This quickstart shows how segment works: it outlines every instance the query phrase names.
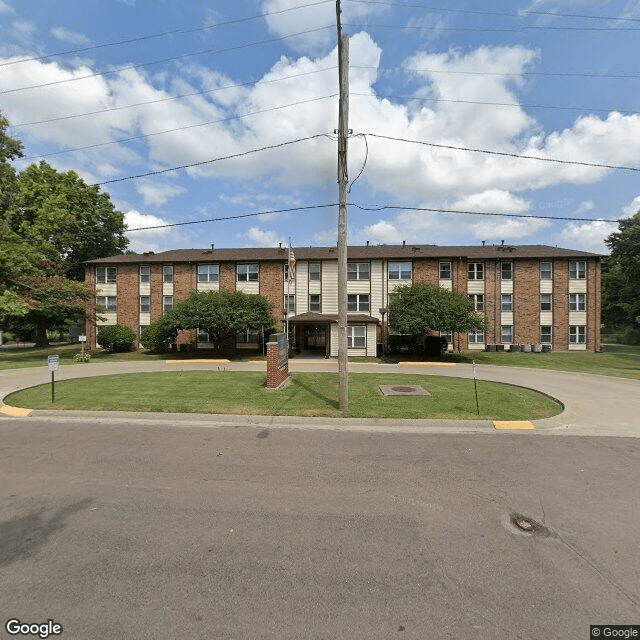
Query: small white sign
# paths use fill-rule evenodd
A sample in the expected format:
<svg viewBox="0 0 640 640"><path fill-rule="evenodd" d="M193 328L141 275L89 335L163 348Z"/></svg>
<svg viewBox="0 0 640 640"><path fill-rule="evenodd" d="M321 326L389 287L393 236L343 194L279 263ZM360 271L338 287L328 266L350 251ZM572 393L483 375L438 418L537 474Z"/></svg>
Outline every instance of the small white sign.
<svg viewBox="0 0 640 640"><path fill-rule="evenodd" d="M48 369L50 372L54 372L58 370L59 366L59 356L55 355L50 355L52 356L48 356Z"/></svg>
<svg viewBox="0 0 640 640"><path fill-rule="evenodd" d="M87 341L87 336L85 335L79 335L78 338L79 342L83 343Z"/></svg>

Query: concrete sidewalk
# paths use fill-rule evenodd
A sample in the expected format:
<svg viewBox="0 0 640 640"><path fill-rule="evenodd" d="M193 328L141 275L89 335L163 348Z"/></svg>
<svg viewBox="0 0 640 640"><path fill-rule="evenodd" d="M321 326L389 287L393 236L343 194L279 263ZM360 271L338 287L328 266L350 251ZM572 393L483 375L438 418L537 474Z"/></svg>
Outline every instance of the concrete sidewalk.
<svg viewBox="0 0 640 640"><path fill-rule="evenodd" d="M640 381L588 374L522 368L477 365L477 376L479 380L507 383L538 390L560 401L566 409L558 416L533 422L537 433L563 433L569 435L611 435L631 437L640 437ZM175 424L178 416L180 424L184 426L215 422L219 424L242 424L275 428L367 429L401 431L434 431L493 432L492 422L484 420L449 421L445 420L390 420L239 416L184 414L147 414L118 412L36 411L29 413L33 419L93 419L122 422L132 420L154 423L169 421ZM265 371L266 362L185 362L165 361L63 365L56 373L56 381L78 378L129 373L198 370ZM349 363L350 372L415 374L473 378L472 366L467 364L445 365L422 363L392 365ZM45 365L41 367L0 371L0 404L8 394L18 390L50 382L51 376ZM290 372L337 372L337 361L297 358L290 361ZM10 412L5 404L0 416L7 419Z"/></svg>

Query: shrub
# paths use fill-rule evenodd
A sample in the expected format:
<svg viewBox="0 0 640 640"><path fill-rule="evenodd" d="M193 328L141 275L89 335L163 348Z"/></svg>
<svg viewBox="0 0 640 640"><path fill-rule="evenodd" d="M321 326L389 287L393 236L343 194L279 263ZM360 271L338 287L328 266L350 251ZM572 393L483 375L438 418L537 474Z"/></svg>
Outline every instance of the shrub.
<svg viewBox="0 0 640 640"><path fill-rule="evenodd" d="M83 352L76 353L73 357L73 361L76 363L86 363L90 362L91 356L91 354L85 351L81 351Z"/></svg>
<svg viewBox="0 0 640 640"><path fill-rule="evenodd" d="M115 352L119 352L128 351L136 338L136 333L129 326L116 324L117 325L108 325L100 326L97 339L99 344L103 347Z"/></svg>
<svg viewBox="0 0 640 640"><path fill-rule="evenodd" d="M176 340L178 331L176 327L164 316L161 319L145 327L142 331L140 340L140 344L145 348L155 352L162 352L167 351L172 343Z"/></svg>

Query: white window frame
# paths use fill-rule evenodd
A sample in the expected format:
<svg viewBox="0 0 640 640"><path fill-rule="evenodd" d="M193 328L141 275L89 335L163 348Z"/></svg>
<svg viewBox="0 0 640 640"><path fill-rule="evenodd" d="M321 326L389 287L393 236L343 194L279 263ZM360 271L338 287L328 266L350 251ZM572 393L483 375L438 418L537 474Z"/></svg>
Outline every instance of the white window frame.
<svg viewBox="0 0 640 640"><path fill-rule="evenodd" d="M196 339L198 343L207 343L211 342L209 334L205 331L199 328L198 327L196 334Z"/></svg>
<svg viewBox="0 0 640 640"><path fill-rule="evenodd" d="M552 344L553 336L553 327L550 325L541 325L540 330L540 344ZM548 331L543 331L544 329L548 329ZM548 340L547 338L548 335Z"/></svg>
<svg viewBox="0 0 640 640"><path fill-rule="evenodd" d="M440 261L439 264L439 272L438 270L440 280L452 280L452 265L451 261Z"/></svg>
<svg viewBox="0 0 640 640"><path fill-rule="evenodd" d="M501 344L513 344L513 325L501 325ZM507 337L508 335L508 339L504 339Z"/></svg>
<svg viewBox="0 0 640 640"><path fill-rule="evenodd" d="M322 301L321 294L309 294L309 311L314 312L320 313L322 308ZM314 299L317 298L317 304L314 300L312 303L312 299ZM317 307L318 308L312 308Z"/></svg>
<svg viewBox="0 0 640 640"><path fill-rule="evenodd" d="M174 302L173 300L174 296L172 295L163 295L163 312L165 312L169 311L173 308Z"/></svg>
<svg viewBox="0 0 640 640"><path fill-rule="evenodd" d="M313 261L308 263L308 277L310 282L317 282L321 281L322 277L322 263L317 261Z"/></svg>
<svg viewBox="0 0 640 640"><path fill-rule="evenodd" d="M295 294L284 294L284 307L286 310L287 314L295 314L296 304L296 298Z"/></svg>
<svg viewBox="0 0 640 640"><path fill-rule="evenodd" d="M139 265L139 279L140 283L150 283L150 278L151 274L150 269L150 265Z"/></svg>
<svg viewBox="0 0 640 640"><path fill-rule="evenodd" d="M586 311L587 306L586 299L586 293L569 293L569 311Z"/></svg>
<svg viewBox="0 0 640 640"><path fill-rule="evenodd" d="M586 344L586 325L571 325L569 328L569 344Z"/></svg>
<svg viewBox="0 0 640 640"><path fill-rule="evenodd" d="M478 312L484 312L484 294L469 294L469 298L473 301L474 306L474 310Z"/></svg>
<svg viewBox="0 0 640 640"><path fill-rule="evenodd" d="M370 312L370 294L348 294L347 299L347 311L352 312Z"/></svg>
<svg viewBox="0 0 640 640"><path fill-rule="evenodd" d="M388 280L412 280L412 261L390 261L388 264Z"/></svg>
<svg viewBox="0 0 640 640"><path fill-rule="evenodd" d="M368 281L370 278L370 262L348 262L347 267L347 281Z"/></svg>
<svg viewBox="0 0 640 640"><path fill-rule="evenodd" d="M544 312L548 312L553 310L553 297L552 293L540 293L540 311Z"/></svg>
<svg viewBox="0 0 640 640"><path fill-rule="evenodd" d="M104 313L117 313L117 296L96 296L96 303L97 305L105 308Z"/></svg>
<svg viewBox="0 0 640 640"><path fill-rule="evenodd" d="M236 342L240 344L259 344L260 340L260 333L258 329L249 328L247 330L236 333Z"/></svg>
<svg viewBox="0 0 640 640"><path fill-rule="evenodd" d="M347 326L347 338L348 348L354 349L356 348L360 349L362 348L366 349L366 326L360 325L356 325L352 326Z"/></svg>
<svg viewBox="0 0 640 640"><path fill-rule="evenodd" d="M151 295L139 295L139 309L140 313L150 313L151 299Z"/></svg>
<svg viewBox="0 0 640 640"><path fill-rule="evenodd" d="M468 333L468 342L471 344L480 344L485 343L485 335L483 331L470 330Z"/></svg>
<svg viewBox="0 0 640 640"><path fill-rule="evenodd" d="M259 263L241 263L236 265L236 278L237 282L259 282Z"/></svg>
<svg viewBox="0 0 640 640"><path fill-rule="evenodd" d="M468 280L475 281L484 281L484 262L469 262L468 265Z"/></svg>
<svg viewBox="0 0 640 640"><path fill-rule="evenodd" d="M115 284L117 281L117 267L103 266L96 266L95 270L96 284Z"/></svg>
<svg viewBox="0 0 640 640"><path fill-rule="evenodd" d="M514 305L513 304L513 294L507 293L503 293L501 296L501 312L513 312Z"/></svg>
<svg viewBox="0 0 640 640"><path fill-rule="evenodd" d="M573 260L569 262L569 278L572 280L581 280L586 279L587 267L587 262L584 260Z"/></svg>
<svg viewBox="0 0 640 640"><path fill-rule="evenodd" d="M202 264L198 264L197 269L197 281L200 283L215 282L219 282L219 264L215 263L204 263ZM203 270L201 273L201 269Z"/></svg>
<svg viewBox="0 0 640 640"><path fill-rule="evenodd" d="M501 280L505 281L509 281L513 280L514 268L514 263L511 261L501 262ZM508 267L507 275L505 277L505 267L509 266Z"/></svg>
<svg viewBox="0 0 640 640"><path fill-rule="evenodd" d="M173 283L174 271L174 266L172 265L163 265L163 283Z"/></svg>
<svg viewBox="0 0 640 640"><path fill-rule="evenodd" d="M544 281L551 281L553 278L553 261L540 261L540 279Z"/></svg>

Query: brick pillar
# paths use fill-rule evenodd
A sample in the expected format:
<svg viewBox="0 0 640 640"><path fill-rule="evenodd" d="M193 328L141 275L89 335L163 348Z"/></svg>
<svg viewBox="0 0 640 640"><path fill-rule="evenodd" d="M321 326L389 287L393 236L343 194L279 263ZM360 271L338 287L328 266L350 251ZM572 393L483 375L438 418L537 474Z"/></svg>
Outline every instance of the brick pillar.
<svg viewBox="0 0 640 640"><path fill-rule="evenodd" d="M138 335L139 327L139 270L137 264L125 264L118 265L117 278L117 323L128 326Z"/></svg>
<svg viewBox="0 0 640 640"><path fill-rule="evenodd" d="M568 350L569 346L569 261L566 259L558 259L553 261L553 346L554 350Z"/></svg>
<svg viewBox="0 0 640 640"><path fill-rule="evenodd" d="M163 264L150 264L150 319L151 323L156 322L163 314Z"/></svg>
<svg viewBox="0 0 640 640"><path fill-rule="evenodd" d="M438 259L429 259L421 258L413 260L413 282L415 283L428 284L438 286L439 282L438 265Z"/></svg>
<svg viewBox="0 0 640 640"><path fill-rule="evenodd" d="M288 365L288 356L283 366L280 366L279 358L280 354L280 341L284 339L286 344L286 334L281 333L279 334L272 334L267 345L267 369L266 388L272 390L277 389L284 385L289 380Z"/></svg>
<svg viewBox="0 0 640 640"><path fill-rule="evenodd" d="M540 340L540 299L538 294L540 286L540 265L539 260L522 259L514 263L514 290L513 297L514 319L514 343L537 344Z"/></svg>
<svg viewBox="0 0 640 640"><path fill-rule="evenodd" d="M602 350L601 341L601 266L599 258L588 259L587 271L587 350L599 352Z"/></svg>
<svg viewBox="0 0 640 640"><path fill-rule="evenodd" d="M284 330L281 317L284 306L284 299L285 287L283 262L261 262L260 266L259 285L260 295L267 299L272 305L272 313L277 321L276 325L280 330ZM292 293L296 291L292 286Z"/></svg>
<svg viewBox="0 0 640 640"><path fill-rule="evenodd" d="M485 262L485 282L484 305L484 313L487 320L487 331L485 335L485 344L496 344L501 342L501 332L499 320L500 310L500 284L499 261L496 259L487 259Z"/></svg>
<svg viewBox="0 0 640 640"><path fill-rule="evenodd" d="M236 291L236 267L235 262L220 262L219 286L219 290L223 292L232 292Z"/></svg>

